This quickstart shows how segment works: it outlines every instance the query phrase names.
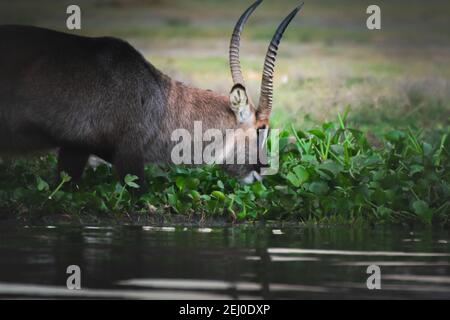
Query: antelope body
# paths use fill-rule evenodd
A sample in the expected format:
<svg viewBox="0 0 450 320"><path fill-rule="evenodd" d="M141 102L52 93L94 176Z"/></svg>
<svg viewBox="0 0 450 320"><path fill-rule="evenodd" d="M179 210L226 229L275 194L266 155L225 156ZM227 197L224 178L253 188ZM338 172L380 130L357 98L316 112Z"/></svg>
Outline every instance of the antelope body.
<svg viewBox="0 0 450 320"><path fill-rule="evenodd" d="M169 162L174 143L170 138L173 131L179 128L193 129L194 121L202 121L203 128L231 129L236 128L254 129L267 128L272 104L272 79L277 46L285 29L300 8L296 8L280 25L269 47L265 64L259 105L255 106L248 98L239 63L239 51L240 33L249 16L262 1L259 0L246 10L235 27L230 44L230 64L234 85L229 96L187 86L168 77L144 59L142 55L126 42L113 38L89 38L28 26L0 26L0 154L21 154L35 151L58 148L58 169L67 172L75 179L80 178L89 156L94 155L114 164L121 178L128 174L138 175L141 184L144 179L144 164L148 162ZM257 165L242 165L229 167L232 173L241 178L257 177Z"/></svg>

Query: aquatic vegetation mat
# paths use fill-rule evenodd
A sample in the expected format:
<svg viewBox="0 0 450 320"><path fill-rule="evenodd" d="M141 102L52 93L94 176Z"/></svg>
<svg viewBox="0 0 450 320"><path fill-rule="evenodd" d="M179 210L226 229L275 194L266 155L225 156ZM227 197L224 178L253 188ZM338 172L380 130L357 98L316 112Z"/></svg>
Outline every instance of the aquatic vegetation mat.
<svg viewBox="0 0 450 320"><path fill-rule="evenodd" d="M217 166L187 167L167 167L149 164L146 168L146 192L141 196L135 196L131 191L140 187L136 183L136 177L128 176L122 183L117 180L112 168L106 165L87 169L80 184L74 184L68 175L62 174L59 182L55 182L56 158L53 153L37 159L23 159L0 163L0 212L12 213L18 217L40 213L63 215L93 215L102 216L135 214L150 215L186 215L202 217L224 217L232 221L257 220L290 220L306 222L416 222L428 224L448 224L450 213L449 127L445 127L428 134L412 129L402 130L392 130L370 142L366 133L346 126L346 116L339 115L337 121L325 123L307 131L285 128L280 135L280 172L252 185L243 185L228 176Z"/></svg>

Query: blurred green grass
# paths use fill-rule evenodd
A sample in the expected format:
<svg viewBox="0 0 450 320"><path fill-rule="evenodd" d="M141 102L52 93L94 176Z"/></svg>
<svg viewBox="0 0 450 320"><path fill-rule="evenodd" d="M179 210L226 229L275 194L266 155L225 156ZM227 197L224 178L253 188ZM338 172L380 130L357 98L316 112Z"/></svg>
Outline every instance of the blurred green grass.
<svg viewBox="0 0 450 320"><path fill-rule="evenodd" d="M447 14L450 10L450 3L446 1L432 0L426 2L419 0L381 0L376 2L382 9L382 32L368 32L365 25L366 17L366 9L372 2L368 0L315 0L305 3L300 18L293 20L291 28L295 30L286 35L288 40L305 42L335 42L350 41L376 43L385 41L399 43L415 42L420 43L448 44L450 40L450 21ZM109 34L167 39L172 38L207 38L228 37L232 26L240 14L252 1L232 0L225 1L215 0L80 0L76 3L82 8L83 33L96 34L105 32ZM0 23L18 23L39 25L63 30L65 27L66 7L73 2L67 0L17 0L0 3ZM248 23L252 26L246 29L246 37L253 40L267 40L272 34L277 23L301 1L294 0L265 0Z"/></svg>
<svg viewBox="0 0 450 320"><path fill-rule="evenodd" d="M424 2L417 0L377 1L382 11L382 31L368 31L365 25L366 9L372 1L360 0L315 0L306 3L300 16L295 19L287 31L280 47L275 80L275 103L272 122L276 127L294 123L298 128L334 119L337 113L350 108L350 120L360 127L375 132L382 132L393 127L411 126L432 129L448 125L450 114L450 35L449 2L436 0ZM79 33L94 36L110 35L124 38L132 43L160 70L191 85L216 90L227 94L231 86L227 57L229 36L239 15L252 2L237 0L222 1L214 0L80 0L83 30ZM263 60L268 43L278 23L299 2L291 0L266 0L250 19L243 33L241 59L250 93L257 102ZM36 25L64 30L65 22L65 9L70 2L65 0L45 0L41 1L18 0L0 3L0 23L19 23Z"/></svg>

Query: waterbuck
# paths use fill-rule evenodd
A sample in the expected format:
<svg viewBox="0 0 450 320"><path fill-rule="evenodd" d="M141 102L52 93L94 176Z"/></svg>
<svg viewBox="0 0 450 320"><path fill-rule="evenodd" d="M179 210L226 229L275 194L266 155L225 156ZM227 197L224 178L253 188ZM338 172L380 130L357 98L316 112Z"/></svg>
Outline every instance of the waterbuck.
<svg viewBox="0 0 450 320"><path fill-rule="evenodd" d="M229 96L191 87L170 78L158 70L127 42L111 37L94 38L72 35L30 26L0 26L0 153L13 155L48 149L58 149L58 170L66 172L75 179L80 178L90 155L95 155L113 164L121 179L127 174L137 175L140 183L144 183L144 164L150 162L171 163L171 150L174 145L170 135L175 129L182 128L192 131L194 121L202 121L203 129L216 128L221 130L240 128L267 132L272 105L274 65L279 43L285 30L300 8L296 8L280 24L269 46L264 64L259 105L252 104L247 94L239 59L240 34L246 21L262 0L258 0L244 12L236 24L230 42L229 61L234 85ZM231 173L247 182L251 182L258 177L260 164L227 166Z"/></svg>

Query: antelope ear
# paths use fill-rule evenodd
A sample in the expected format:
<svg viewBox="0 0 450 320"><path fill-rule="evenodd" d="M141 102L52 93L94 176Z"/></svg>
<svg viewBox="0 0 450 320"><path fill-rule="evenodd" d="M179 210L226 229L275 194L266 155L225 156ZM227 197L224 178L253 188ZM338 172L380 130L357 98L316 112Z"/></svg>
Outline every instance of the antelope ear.
<svg viewBox="0 0 450 320"><path fill-rule="evenodd" d="M234 112L239 123L245 122L251 118L251 112L250 108L249 99L247 95L245 87L240 84L235 84L230 93L230 106L233 112Z"/></svg>

